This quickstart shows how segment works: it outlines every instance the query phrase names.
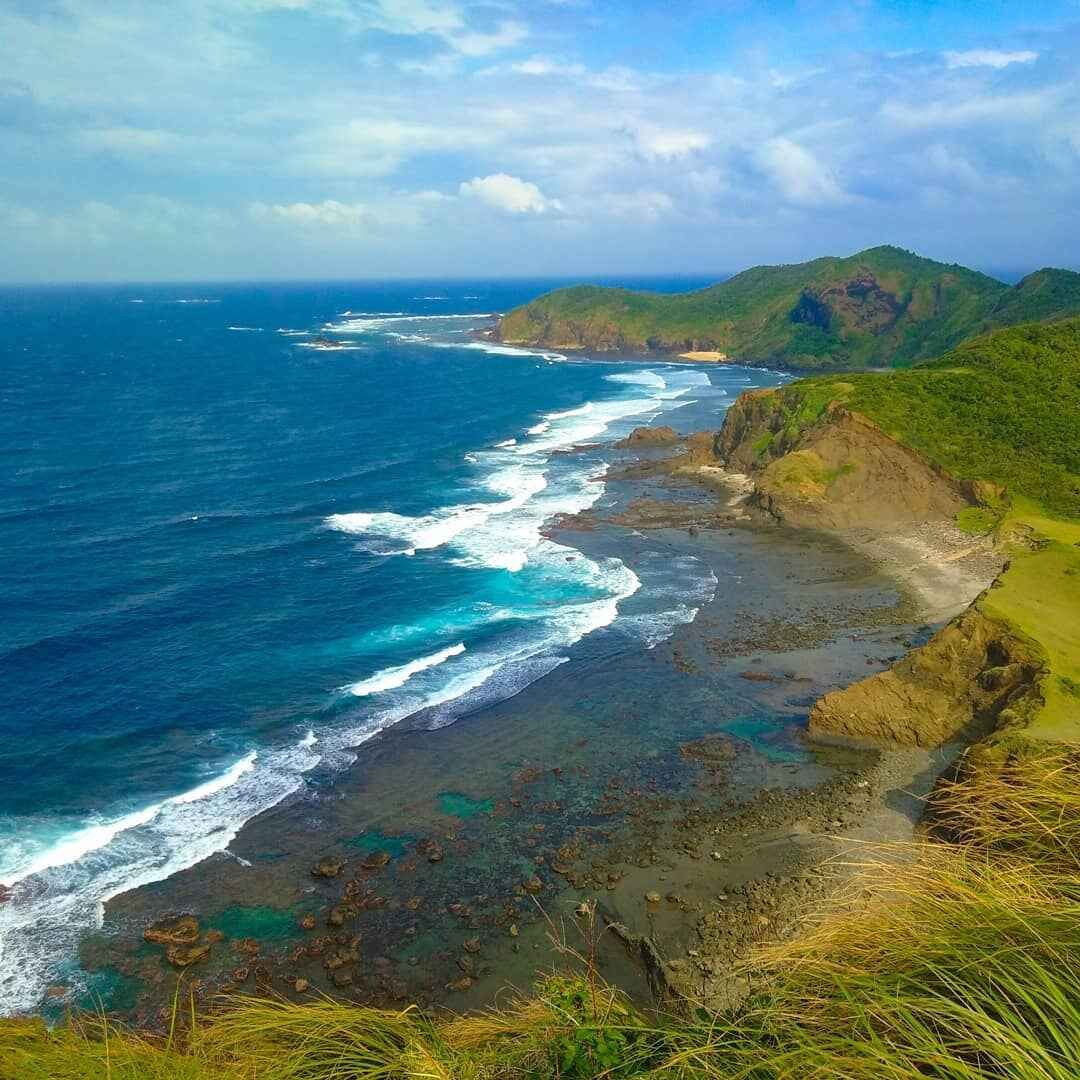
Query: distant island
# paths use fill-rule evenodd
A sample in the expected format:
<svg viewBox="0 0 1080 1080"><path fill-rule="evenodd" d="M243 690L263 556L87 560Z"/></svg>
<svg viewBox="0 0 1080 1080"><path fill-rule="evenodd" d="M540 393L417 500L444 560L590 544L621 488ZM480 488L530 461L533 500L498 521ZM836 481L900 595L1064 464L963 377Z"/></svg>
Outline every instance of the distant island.
<svg viewBox="0 0 1080 1080"><path fill-rule="evenodd" d="M801 370L903 367L938 356L968 338L995 328L1080 314L1080 272L1047 268L1030 274L1014 286L960 265L939 263L893 246L878 246L844 258L824 257L800 264L754 267L716 285L688 293L669 294L587 285L558 289L510 312L500 320L495 333L506 344L612 352L690 354L692 359L769 365Z"/></svg>

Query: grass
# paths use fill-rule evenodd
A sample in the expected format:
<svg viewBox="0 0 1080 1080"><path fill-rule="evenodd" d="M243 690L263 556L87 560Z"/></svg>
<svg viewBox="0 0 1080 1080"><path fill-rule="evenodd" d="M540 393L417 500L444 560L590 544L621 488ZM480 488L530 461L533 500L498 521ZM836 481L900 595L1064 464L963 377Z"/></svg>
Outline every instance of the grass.
<svg viewBox="0 0 1080 1080"><path fill-rule="evenodd" d="M980 536L987 535L993 531L1000 519L1000 515L992 510L984 507L973 506L964 508L956 516L956 525L963 531L973 535Z"/></svg>
<svg viewBox="0 0 1080 1080"><path fill-rule="evenodd" d="M931 808L938 831L951 837L882 851L858 867L846 892L812 915L798 938L759 950L748 966L757 988L751 1000L729 1013L646 1017L590 969L585 976L553 975L500 1008L469 1016L425 1016L415 1009L384 1011L324 1000L302 1005L269 999L236 999L208 1019L175 1017L173 1033L153 1040L91 1016L50 1031L39 1021L0 1021L0 1080L593 1080L638 1077L663 1080L1075 1080L1080 1048L1080 745L1012 759L997 769L969 769L937 791Z"/></svg>
<svg viewBox="0 0 1080 1080"><path fill-rule="evenodd" d="M1009 568L978 604L983 613L1008 624L1018 634L1037 643L1045 659L1047 673L1039 685L1043 701L1036 713L1027 719L1022 736L1046 742L1080 742L1080 695L1075 691L1080 684L1080 521L1051 517L1028 499L1018 498L1006 514L999 528L1005 537L1021 535L1027 539L1025 546L1012 545Z"/></svg>

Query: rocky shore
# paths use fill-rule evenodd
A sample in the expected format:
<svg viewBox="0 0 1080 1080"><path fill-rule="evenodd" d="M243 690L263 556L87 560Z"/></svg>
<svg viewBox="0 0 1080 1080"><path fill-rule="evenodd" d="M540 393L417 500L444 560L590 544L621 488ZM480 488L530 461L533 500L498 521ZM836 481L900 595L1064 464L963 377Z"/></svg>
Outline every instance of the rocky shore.
<svg viewBox="0 0 1080 1080"><path fill-rule="evenodd" d="M985 552L965 551L943 521L889 533L824 532L785 524L751 472L735 470L715 433L640 428L620 445L627 459L608 473L611 496L598 509L552 522L550 534L593 555L632 547L673 560L704 559L739 582L657 648L611 657L611 643L558 670L519 696L444 730L428 731L420 718L365 743L358 766L251 822L223 856L109 903L105 933L83 945L83 964L128 986L130 1014L153 1027L165 1016L178 975L207 1004L221 993L271 991L300 999L317 992L383 1004L405 1001L467 1009L488 1005L507 983L525 986L537 973L572 961L573 952L594 952L602 972L641 1001L725 1003L747 990L737 964L760 941L795 932L807 909L843 884L870 850L914 836L924 796L961 747L888 749L805 739L806 712L868 671L882 673L930 636L941 616L940 563L949 555L952 606L984 587L994 564Z"/></svg>

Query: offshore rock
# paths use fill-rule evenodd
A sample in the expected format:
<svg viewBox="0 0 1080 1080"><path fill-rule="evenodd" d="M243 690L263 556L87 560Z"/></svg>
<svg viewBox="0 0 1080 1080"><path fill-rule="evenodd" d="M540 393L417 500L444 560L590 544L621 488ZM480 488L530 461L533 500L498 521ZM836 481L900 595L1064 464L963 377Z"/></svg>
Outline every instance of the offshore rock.
<svg viewBox="0 0 1080 1080"><path fill-rule="evenodd" d="M681 440L675 429L667 425L661 425L655 427L641 426L634 428L626 438L614 444L616 448L635 449L653 447L667 447L675 444Z"/></svg>

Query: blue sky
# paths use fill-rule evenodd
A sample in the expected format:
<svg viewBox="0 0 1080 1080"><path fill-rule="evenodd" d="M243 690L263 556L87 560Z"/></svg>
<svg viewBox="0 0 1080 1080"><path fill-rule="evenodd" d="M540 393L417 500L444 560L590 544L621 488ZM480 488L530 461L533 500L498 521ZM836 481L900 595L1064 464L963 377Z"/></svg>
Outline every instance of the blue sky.
<svg viewBox="0 0 1080 1080"><path fill-rule="evenodd" d="M1080 266L1080 0L710 0L491 0L0 0L0 281L543 276L730 272L754 263L794 261L888 242L989 270L1023 271L1045 265Z"/></svg>

